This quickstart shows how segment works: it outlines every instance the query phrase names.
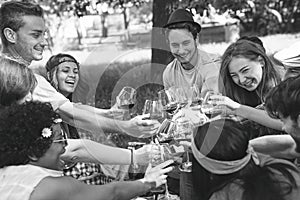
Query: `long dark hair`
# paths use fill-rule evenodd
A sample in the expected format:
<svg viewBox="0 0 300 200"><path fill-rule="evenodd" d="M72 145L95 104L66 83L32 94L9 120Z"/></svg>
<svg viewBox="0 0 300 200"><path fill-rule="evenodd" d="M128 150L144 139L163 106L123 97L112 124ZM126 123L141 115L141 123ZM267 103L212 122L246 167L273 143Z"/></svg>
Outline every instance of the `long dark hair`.
<svg viewBox="0 0 300 200"><path fill-rule="evenodd" d="M243 168L240 171L229 174L219 175L209 172L200 165L192 155L193 169L193 188L194 192L193 199L202 200L209 199L212 194L220 190L227 185L231 183L236 183L243 190L242 200L275 200L283 200L285 195L291 192L294 186L296 187L295 181L289 170L296 170L296 167L288 163L274 163L261 167L256 165L252 160ZM231 161L240 159L246 156L246 151L248 147L248 142L251 136L250 130L245 130L241 124L231 120L227 119L225 120L219 120L206 124L198 129L195 139L195 143L198 150L208 157L216 160L225 161ZM281 179L277 180L274 173L282 175ZM226 196L230 199L230 194Z"/></svg>
<svg viewBox="0 0 300 200"><path fill-rule="evenodd" d="M265 96L270 89L276 85L281 81L280 75L274 67L273 63L266 54L264 47L260 44L246 39L242 39L230 45L226 50L222 57L219 80L219 88L221 93L242 104L248 105L254 107L262 103L263 103ZM259 56L263 59L264 63L262 80L258 87L253 91L250 92L234 83L228 69L230 63L234 57L242 57L246 58L250 60L257 60Z"/></svg>

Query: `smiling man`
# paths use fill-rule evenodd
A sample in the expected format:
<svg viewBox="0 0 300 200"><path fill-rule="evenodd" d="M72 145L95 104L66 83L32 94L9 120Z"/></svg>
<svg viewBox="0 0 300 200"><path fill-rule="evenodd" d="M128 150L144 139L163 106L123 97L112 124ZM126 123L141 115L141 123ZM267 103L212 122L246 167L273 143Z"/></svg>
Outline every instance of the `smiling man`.
<svg viewBox="0 0 300 200"><path fill-rule="evenodd" d="M266 97L265 106L270 116L274 118L279 118L283 124L281 129L290 135L269 135L253 139L250 143L256 151L266 154L268 154L274 157L292 159L296 158L300 158L300 88L299 90L300 82L300 76L299 76L286 79L270 91Z"/></svg>
<svg viewBox="0 0 300 200"><path fill-rule="evenodd" d="M25 65L25 66L29 66L33 60L41 60L44 49L47 45L45 38L46 27L42 8L38 5L26 2L13 1L9 1L2 4L0 10L0 22L1 38L3 46L2 53L8 57L12 58ZM64 121L76 127L95 132L100 132L104 130L108 130L118 132L122 132L137 137L150 136L155 133L159 125L158 121L150 120L143 120L143 116L138 116L128 121L120 121L104 117L108 115L110 110L99 109L86 105L74 104L71 102L64 96L55 90L45 78L37 74L35 74L37 81L37 85L32 95L34 100L38 101L51 103L53 109L61 115Z"/></svg>
<svg viewBox="0 0 300 200"><path fill-rule="evenodd" d="M166 89L173 86L180 87L185 86L187 87L196 84L200 91L213 90L218 92L218 79L220 64L220 58L216 55L207 53L197 48L198 35L201 30L201 26L198 23L194 22L192 13L184 9L178 9L173 12L164 28L166 28L165 32L171 52L175 58L172 62L168 64L163 74L163 82Z"/></svg>

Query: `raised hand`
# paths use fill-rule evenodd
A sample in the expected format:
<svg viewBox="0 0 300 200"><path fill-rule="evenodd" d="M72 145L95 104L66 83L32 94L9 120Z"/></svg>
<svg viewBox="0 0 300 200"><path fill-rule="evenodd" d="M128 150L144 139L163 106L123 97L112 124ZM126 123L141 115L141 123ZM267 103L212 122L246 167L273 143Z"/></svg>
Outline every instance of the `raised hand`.
<svg viewBox="0 0 300 200"><path fill-rule="evenodd" d="M147 115L139 115L126 122L128 123L127 124L124 128L125 132L130 135L136 137L142 138L149 137L157 133L157 129L159 128L160 124L157 120L149 120Z"/></svg>
<svg viewBox="0 0 300 200"><path fill-rule="evenodd" d="M166 167L170 165L175 161L171 160L168 160L152 168L151 164L150 163L145 173L145 175L143 179L140 180L145 183L151 184L151 185L153 189L162 185L163 184L164 184L168 181L166 180L167 176L165 174L173 170L173 167Z"/></svg>
<svg viewBox="0 0 300 200"><path fill-rule="evenodd" d="M141 164L147 164L151 163L151 160L153 156L159 156L160 154L160 150L158 146L153 145L144 145L144 146L134 151L134 159L136 163Z"/></svg>

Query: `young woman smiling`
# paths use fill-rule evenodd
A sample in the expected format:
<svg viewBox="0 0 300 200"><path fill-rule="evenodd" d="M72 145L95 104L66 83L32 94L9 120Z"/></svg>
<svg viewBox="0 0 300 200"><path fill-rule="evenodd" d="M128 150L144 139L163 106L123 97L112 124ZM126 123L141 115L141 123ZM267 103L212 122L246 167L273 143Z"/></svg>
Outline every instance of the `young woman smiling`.
<svg viewBox="0 0 300 200"><path fill-rule="evenodd" d="M282 130L282 123L278 120L270 118L264 110L254 108L259 107L264 103L264 99L268 91L275 86L281 81L281 77L279 73L275 68L272 62L266 54L265 50L262 43L258 37L246 37L230 45L223 54L219 78L219 89L223 96L217 95L213 95L209 98L218 105L226 105L235 115L252 120L264 126L278 130Z"/></svg>

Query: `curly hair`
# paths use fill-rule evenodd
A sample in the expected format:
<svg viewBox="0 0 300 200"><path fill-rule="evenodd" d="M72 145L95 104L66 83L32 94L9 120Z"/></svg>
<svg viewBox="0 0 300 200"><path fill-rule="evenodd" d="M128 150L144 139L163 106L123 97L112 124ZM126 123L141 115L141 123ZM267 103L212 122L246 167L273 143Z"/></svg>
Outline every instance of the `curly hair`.
<svg viewBox="0 0 300 200"><path fill-rule="evenodd" d="M252 159L244 168L243 167L240 171L229 174L224 174L220 175L212 173L202 167L192 155L193 168L192 172L194 190L193 199L209 199L212 194L220 190L230 183L237 183L243 192L242 200L258 200L262 199L269 200L277 199L278 200L283 200L285 195L289 194L296 185L294 178L290 172L293 171L297 171L296 167L292 164L280 163L282 162L267 164L264 166L257 166ZM212 159L223 161L231 161L241 159L246 156L247 147L253 131L251 128L246 129L243 125L235 121L228 119L222 119L208 123L203 126L199 127L194 139L197 149L203 154ZM277 179L278 175L283 178Z"/></svg>
<svg viewBox="0 0 300 200"><path fill-rule="evenodd" d="M26 66L6 57L0 57L0 107L6 106L10 106L10 105L15 103L25 97L29 92L33 91L37 83L36 79L31 69L27 68Z"/></svg>
<svg viewBox="0 0 300 200"><path fill-rule="evenodd" d="M256 106L264 102L264 99L267 92L281 81L280 73L275 69L273 64L269 57L266 55L265 50L263 46L257 42L254 42L248 39L241 39L234 43L229 46L225 51L223 55L220 70L220 74L218 82L220 92L224 95L228 96L233 100L243 104L255 107ZM237 57L241 57L246 58L250 60L255 60L259 57L263 58L264 63L262 80L258 87L253 91L250 92L234 83L229 73L229 64L231 63L232 59Z"/></svg>
<svg viewBox="0 0 300 200"><path fill-rule="evenodd" d="M42 157L45 153L50 147L54 136L47 138L42 137L42 130L45 128L49 128L53 125L53 120L60 118L58 114L54 112L50 104L46 103L36 102L29 102L24 104L7 107L1 110L0 113L0 168L7 166L14 165L20 165L27 164L32 156L38 158Z"/></svg>
<svg viewBox="0 0 300 200"><path fill-rule="evenodd" d="M9 1L4 3L3 3L0 9L0 28L1 34L0 34L3 45L6 46L8 45L8 42L4 34L4 29L6 28L10 28L15 32L19 30L24 24L22 17L28 15L34 16L43 17L43 9L38 5L27 2L13 1Z"/></svg>

